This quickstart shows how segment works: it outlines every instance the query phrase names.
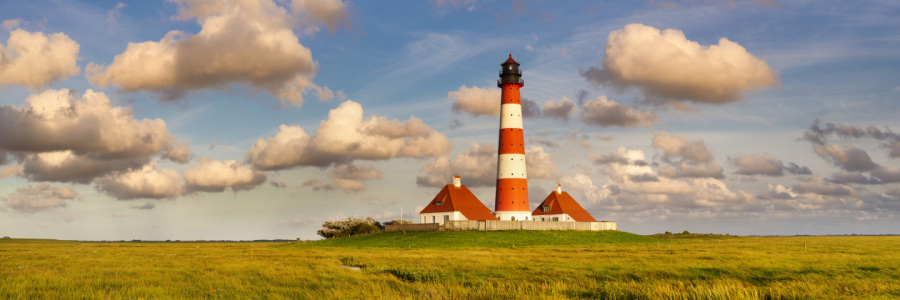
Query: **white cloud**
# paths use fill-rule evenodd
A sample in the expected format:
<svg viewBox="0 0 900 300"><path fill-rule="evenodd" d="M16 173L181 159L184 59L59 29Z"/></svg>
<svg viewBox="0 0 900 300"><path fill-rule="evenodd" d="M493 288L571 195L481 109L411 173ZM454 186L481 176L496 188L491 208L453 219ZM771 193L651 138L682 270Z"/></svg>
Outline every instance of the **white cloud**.
<svg viewBox="0 0 900 300"><path fill-rule="evenodd" d="M317 132L314 136L308 135L301 127L282 125L275 137L258 140L246 154L246 161L252 164L256 169L271 170L284 169L301 166L318 166L322 167L337 163L343 163L358 159L363 160L382 160L400 157L436 157L447 154L453 145L445 136L424 124L420 118L412 117L405 121L391 120L376 115L363 120L363 109L357 102L347 101L330 111L328 119L321 122Z"/></svg>
<svg viewBox="0 0 900 300"><path fill-rule="evenodd" d="M86 184L98 177L115 172L139 169L146 164L150 163L152 157L146 156L127 158L106 158L88 154L77 154L71 150L25 154L20 160L23 164L23 175L31 181L45 181L70 182Z"/></svg>
<svg viewBox="0 0 900 300"><path fill-rule="evenodd" d="M501 90L493 88L485 89L474 86L470 88L463 85L456 91L452 91L448 93L448 97L452 102L452 108L454 112L466 112L474 116L484 115L491 116L500 116L501 110L500 100L501 96Z"/></svg>
<svg viewBox="0 0 900 300"><path fill-rule="evenodd" d="M526 151L526 166L528 178L542 178L551 179L559 177L556 164L549 153L545 152L543 147L537 146L530 146Z"/></svg>
<svg viewBox="0 0 900 300"><path fill-rule="evenodd" d="M291 7L294 16L304 24L307 32L314 32L318 30L317 24L324 23L330 32L334 32L339 27L346 24L348 20L347 4L339 0L292 0Z"/></svg>
<svg viewBox="0 0 900 300"><path fill-rule="evenodd" d="M80 73L80 68L77 64L79 45L63 33L57 33L47 36L40 32L32 33L19 29L11 30L6 46L0 45L0 87L12 84L22 85L33 90L41 89L54 81L60 80ZM6 27L18 27L18 22L7 20L2 24Z"/></svg>
<svg viewBox="0 0 900 300"><path fill-rule="evenodd" d="M95 177L114 171L138 168L157 156L183 163L193 157L186 141L177 142L167 129L165 122L159 119L134 119L131 107L113 106L105 94L88 90L79 98L72 90L46 90L39 94L30 95L23 107L9 106L0 106L0 149L16 152L20 162L24 163L24 173L33 180L69 181L86 183Z"/></svg>
<svg viewBox="0 0 900 300"><path fill-rule="evenodd" d="M184 171L185 187L188 192L221 192L227 189L234 191L249 190L264 183L267 178L266 174L253 170L234 160L227 160L223 161L207 158L199 158L197 167L191 168Z"/></svg>
<svg viewBox="0 0 900 300"><path fill-rule="evenodd" d="M17 211L28 213L34 213L51 209L68 207L68 201L80 199L83 198L71 187L56 187L46 184L40 184L36 186L29 185L18 188L5 197L5 207Z"/></svg>
<svg viewBox="0 0 900 300"><path fill-rule="evenodd" d="M173 198L181 196L183 187L180 176L176 170L168 169L158 168L156 163L150 163L141 168L130 171L120 172L102 177L95 180L96 188L101 191L119 200L144 199L154 199Z"/></svg>
<svg viewBox="0 0 900 300"><path fill-rule="evenodd" d="M652 141L653 148L663 150L663 161L670 165L659 168L659 174L666 177L675 178L686 177L697 178L701 177L724 178L722 167L714 161L714 157L702 140L696 140L688 141L685 137L673 135L660 131L655 131Z"/></svg>
<svg viewBox="0 0 900 300"><path fill-rule="evenodd" d="M311 81L318 68L309 49L302 45L292 29L298 20L285 9L272 0L241 1L183 0L174 0L179 9L178 18L183 20L196 19L201 28L199 33L192 35L179 31L169 31L159 42L151 41L132 43L108 66L88 64L87 75L91 82L102 87L113 85L130 92L141 91L161 92L170 100L178 99L183 93L194 89L223 88L233 84L247 85L258 90L268 92L282 101L290 103L298 107L302 105L306 92L313 91L321 98L330 98L335 95L330 89L316 85ZM311 1L295 1L293 10L303 14L302 20L313 21L330 21L335 13L329 2Z"/></svg>
<svg viewBox="0 0 900 300"><path fill-rule="evenodd" d="M634 87L641 91L648 101L661 104L674 100L718 104L734 102L743 99L746 93L777 86L778 71L771 69L767 63L747 52L744 47L723 37L716 45L705 46L687 39L681 31L674 29L660 30L656 28L640 24L630 24L621 29L610 33L607 40L602 69L592 67L581 74L594 83L611 85L622 88Z"/></svg>
<svg viewBox="0 0 900 300"><path fill-rule="evenodd" d="M448 156L437 157L431 162L421 167L426 174L417 176L416 182L418 186L441 187L451 183L452 176L457 175L461 176L463 184L471 187L488 186L496 185L497 173L497 147L489 143L477 143L473 142L470 147L466 151L455 156L452 162Z"/></svg>
<svg viewBox="0 0 900 300"><path fill-rule="evenodd" d="M12 166L7 166L0 168L0 179L13 176L19 176L23 174L22 167L22 165L10 165Z"/></svg>
<svg viewBox="0 0 900 300"><path fill-rule="evenodd" d="M658 118L655 113L648 111L642 111L635 107L627 106L611 100L608 100L606 96L600 96L600 97L587 101L582 108L581 117L582 121L588 124L604 127L616 126L623 127L640 126L649 127L656 122Z"/></svg>

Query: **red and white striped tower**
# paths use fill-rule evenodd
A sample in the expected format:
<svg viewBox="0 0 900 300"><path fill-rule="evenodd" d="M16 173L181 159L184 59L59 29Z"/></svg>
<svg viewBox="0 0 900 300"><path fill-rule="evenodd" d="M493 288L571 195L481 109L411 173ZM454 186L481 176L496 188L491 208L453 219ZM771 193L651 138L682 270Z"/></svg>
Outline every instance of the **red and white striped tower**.
<svg viewBox="0 0 900 300"><path fill-rule="evenodd" d="M512 59L511 55L502 65L498 85L502 90L500 127L498 156L498 171L494 214L498 219L507 221L512 220L517 221L530 220L531 212L529 208L525 156L520 88L524 86L524 82L521 77L522 73L519 69L519 63Z"/></svg>

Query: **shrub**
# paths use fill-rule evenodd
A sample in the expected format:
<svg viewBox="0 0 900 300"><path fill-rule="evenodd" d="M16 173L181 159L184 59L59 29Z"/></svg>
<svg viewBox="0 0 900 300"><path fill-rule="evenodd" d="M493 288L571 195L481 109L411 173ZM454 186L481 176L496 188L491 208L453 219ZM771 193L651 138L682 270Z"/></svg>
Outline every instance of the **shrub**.
<svg viewBox="0 0 900 300"><path fill-rule="evenodd" d="M414 222L409 220L403 219L394 219L390 221L384 223L384 225L399 225L410 224L414 224Z"/></svg>
<svg viewBox="0 0 900 300"><path fill-rule="evenodd" d="M323 229L318 230L317 234L325 238L343 237L371 233L380 231L383 227L382 225L371 217L361 218L354 218L350 217L345 220L331 220L327 221L322 224Z"/></svg>

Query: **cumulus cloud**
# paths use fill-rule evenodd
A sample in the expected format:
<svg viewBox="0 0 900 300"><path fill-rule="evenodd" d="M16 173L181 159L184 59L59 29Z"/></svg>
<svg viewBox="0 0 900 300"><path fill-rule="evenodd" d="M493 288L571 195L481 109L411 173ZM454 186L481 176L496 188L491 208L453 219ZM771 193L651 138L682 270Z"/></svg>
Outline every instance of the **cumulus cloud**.
<svg viewBox="0 0 900 300"><path fill-rule="evenodd" d="M559 176L556 163L552 159L552 157L549 153L545 152L543 147L537 146L530 146L526 151L526 166L528 179L529 178L535 179L540 178L553 179Z"/></svg>
<svg viewBox="0 0 900 300"><path fill-rule="evenodd" d="M12 166L8 166L0 167L0 179L8 177L17 176L19 176L23 174L22 167L21 165L10 165Z"/></svg>
<svg viewBox="0 0 900 300"><path fill-rule="evenodd" d="M416 182L418 186L429 187L442 187L450 182L452 175L460 175L463 179L463 184L472 187L495 186L497 178L497 146L489 143L473 143L465 152L458 154L451 160L449 156L441 156L426 164L422 168L425 174L417 176ZM527 177L531 179L543 178L548 179L558 178L560 175L557 170L557 166L549 153L545 152L542 146L532 146L525 150L526 160Z"/></svg>
<svg viewBox="0 0 900 300"><path fill-rule="evenodd" d="M332 169L330 176L337 186L343 190L348 191L359 191L366 188L366 181L381 179L382 178L383 172L371 165L356 165L351 163L339 165Z"/></svg>
<svg viewBox="0 0 900 300"><path fill-rule="evenodd" d="M257 140L244 158L255 168L263 170L273 170L286 169L301 166L316 166L323 167L340 163L346 163L356 159L367 160L382 160L400 157L436 157L447 154L453 146L447 137L428 126L420 118L412 117L406 121L392 120L379 116L374 116L364 119L362 106L352 101L347 101L330 111L328 119L321 122L317 132L312 137L300 127L281 125L278 133L273 137Z"/></svg>
<svg viewBox="0 0 900 300"><path fill-rule="evenodd" d="M688 141L685 137L681 136L672 135L665 132L657 131L654 135L652 142L653 147L663 151L663 161L670 165L661 167L659 171L660 175L672 178L685 177L701 177L724 178L722 167L714 161L714 157L702 140L696 140Z"/></svg>
<svg viewBox="0 0 900 300"><path fill-rule="evenodd" d="M799 166L797 163L789 162L785 168L785 170L792 174L797 175L811 175L812 173L810 169L808 167L804 166Z"/></svg>
<svg viewBox="0 0 900 300"><path fill-rule="evenodd" d="M20 160L23 164L23 175L30 180L37 181L69 182L86 184L98 177L115 172L139 169L153 160L148 156L129 158L104 158L91 155L77 154L71 150L25 154Z"/></svg>
<svg viewBox="0 0 900 300"><path fill-rule="evenodd" d="M596 186L591 178L584 174L579 173L572 176L563 176L560 180L563 190L569 192L579 192L584 195L584 199L589 203L598 203L602 200L610 196L611 192L608 188Z"/></svg>
<svg viewBox="0 0 900 300"><path fill-rule="evenodd" d="M603 166L602 172L609 177L608 183L599 188L609 190L603 193L610 202L604 205L607 209L624 211L629 210L643 210L652 209L661 205L684 208L721 207L727 204L741 203L751 196L738 192L733 192L720 180L706 176L665 176L662 166L658 172L654 170L654 165L646 162L643 151L635 149L631 151L621 146L616 152L601 155L596 161ZM677 170L688 173L697 172L692 169ZM690 168L701 168L705 165L698 165Z"/></svg>
<svg viewBox="0 0 900 300"><path fill-rule="evenodd" d="M751 154L738 156L731 161L738 167L737 174L748 175L782 176L784 173L784 166L782 162L771 154L769 153L765 153L761 155L753 155Z"/></svg>
<svg viewBox="0 0 900 300"><path fill-rule="evenodd" d="M896 167L879 167L871 172L871 175L876 178L882 183L893 183L900 182L900 168Z"/></svg>
<svg viewBox="0 0 900 300"><path fill-rule="evenodd" d="M523 118L538 118L542 116L541 108L537 104L537 103L533 101L528 99L522 98L521 101L522 110L522 114Z"/></svg>
<svg viewBox="0 0 900 300"><path fill-rule="evenodd" d="M291 3L291 8L294 15L299 21L305 25L305 32L312 32L318 31L317 24L325 24L327 29L332 33L339 27L347 25L348 17L347 4L339 0L293 0Z"/></svg>
<svg viewBox="0 0 900 300"><path fill-rule="evenodd" d="M158 119L134 119L131 107L113 106L105 94L88 90L79 97L72 90L46 90L39 94L30 95L22 107L10 106L0 106L0 148L16 153L19 160L23 163L26 176L33 180L65 181L85 183L98 176L114 171L139 168L150 161L155 155L178 162L186 162L193 156L186 141L178 141L168 132L165 121Z"/></svg>
<svg viewBox="0 0 900 300"><path fill-rule="evenodd" d="M575 103L564 97L557 102L550 101L545 104L542 109L544 118L545 117L567 121L570 119L571 114L575 107Z"/></svg>
<svg viewBox="0 0 900 300"><path fill-rule="evenodd" d="M817 154L822 157L845 170L850 171L866 171L874 169L877 165L872 160L866 151L850 146L844 147L832 144L833 145L815 145L814 149Z"/></svg>
<svg viewBox="0 0 900 300"><path fill-rule="evenodd" d="M658 117L652 112L646 111L642 111L635 107L627 106L611 100L608 100L606 96L603 96L587 101L582 108L581 115L581 120L588 124L604 127L616 126L621 127L627 127L638 126L649 127L657 121Z"/></svg>
<svg viewBox="0 0 900 300"><path fill-rule="evenodd" d="M501 96L501 90L496 88L484 89L477 87L468 87L463 85L456 91L452 91L448 93L448 99L452 101L452 110L457 113L461 112L465 112L475 116L483 115L492 116L500 116L501 110L500 100Z"/></svg>
<svg viewBox="0 0 900 300"><path fill-rule="evenodd" d="M843 184L827 182L818 177L814 177L809 180L792 186L791 188L794 192L802 194L807 193L815 194L825 196L841 197L844 196L853 196L857 195L856 191L852 188Z"/></svg>
<svg viewBox="0 0 900 300"><path fill-rule="evenodd" d="M489 143L474 143L463 153L458 154L451 160L449 156L445 156L437 157L431 162L421 167L426 174L417 176L416 180L417 186L430 187L442 187L447 184L451 183L451 176L458 175L462 177L463 184L470 187L491 186L496 185L497 173L497 147Z"/></svg>
<svg viewBox="0 0 900 300"><path fill-rule="evenodd" d="M243 190L248 190L260 185L265 182L267 175L258 171L253 170L234 160L227 160L223 161L207 158L200 158L198 166L184 171L185 187L188 192L222 192L229 188L235 192Z"/></svg>
<svg viewBox="0 0 900 300"><path fill-rule="evenodd" d="M662 150L664 160L669 160L682 158L686 160L697 162L712 162L714 158L712 154L702 140L696 140L688 141L685 137L674 135L660 131L655 131L652 141L653 148Z"/></svg>
<svg viewBox="0 0 900 300"><path fill-rule="evenodd" d="M4 200L5 207L19 212L32 213L54 209L68 207L68 201L81 199L82 197L71 187L56 187L46 184L40 184L36 186L29 185L18 188L6 196Z"/></svg>
<svg viewBox="0 0 900 300"><path fill-rule="evenodd" d="M271 0L240 1L186 0L172 0L177 4L179 12L177 18L183 20L195 19L201 27L200 32L193 35L179 31L170 31L159 41L132 43L107 66L89 64L86 70L87 76L92 83L104 87L112 85L129 92L144 91L160 92L169 100L179 99L185 92L196 89L223 88L233 84L247 85L257 90L265 91L281 100L299 107L303 104L305 94L313 92L321 99L334 98L334 92L327 88L316 85L312 81L318 68L309 49L301 44L293 29L298 22L325 22L330 28L342 19L343 2L322 0L294 1L291 8L295 15Z"/></svg>
<svg viewBox="0 0 900 300"><path fill-rule="evenodd" d="M20 29L11 30L6 46L0 45L0 87L12 84L22 85L33 90L37 90L45 87L54 81L60 80L80 73L80 68L77 64L79 45L63 33L57 33L47 36L40 32L31 33ZM7 27L7 21L4 21L4 27ZM18 26L18 22L12 25Z"/></svg>
<svg viewBox="0 0 900 300"><path fill-rule="evenodd" d="M656 28L640 24L630 24L621 29L610 33L607 40L602 68L592 67L582 72L583 76L594 83L622 88L635 88L643 93L648 102L662 104L672 101L688 101L700 103L720 104L741 101L746 93L777 86L778 72L770 68L765 61L752 55L742 46L723 37L719 40L718 44L706 46L687 39L681 30L672 29L660 30Z"/></svg>
<svg viewBox="0 0 900 300"><path fill-rule="evenodd" d="M154 199L175 198L182 194L182 186L181 177L176 170L158 168L156 163L150 163L141 168L130 171L116 173L99 178L95 182L97 189L119 200L144 199Z"/></svg>
<svg viewBox="0 0 900 300"><path fill-rule="evenodd" d="M761 155L755 155L749 154L745 155L741 155L730 160L734 165L738 167L736 174L752 176L757 175L770 176L774 177L783 176L785 171L791 174L798 175L812 175L811 170L807 167L790 162L786 164L768 152Z"/></svg>

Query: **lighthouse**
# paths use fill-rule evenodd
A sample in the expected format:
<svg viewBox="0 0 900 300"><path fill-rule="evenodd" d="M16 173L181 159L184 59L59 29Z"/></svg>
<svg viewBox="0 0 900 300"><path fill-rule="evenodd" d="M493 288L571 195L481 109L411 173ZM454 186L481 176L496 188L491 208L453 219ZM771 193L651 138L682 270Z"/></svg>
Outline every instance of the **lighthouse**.
<svg viewBox="0 0 900 300"><path fill-rule="evenodd" d="M502 90L498 158L498 167L494 215L501 221L521 221L530 220L531 212L529 208L527 182L520 89L525 85L518 64L511 56L501 65L500 78L497 83Z"/></svg>

